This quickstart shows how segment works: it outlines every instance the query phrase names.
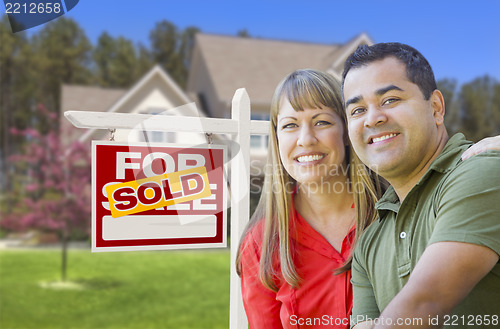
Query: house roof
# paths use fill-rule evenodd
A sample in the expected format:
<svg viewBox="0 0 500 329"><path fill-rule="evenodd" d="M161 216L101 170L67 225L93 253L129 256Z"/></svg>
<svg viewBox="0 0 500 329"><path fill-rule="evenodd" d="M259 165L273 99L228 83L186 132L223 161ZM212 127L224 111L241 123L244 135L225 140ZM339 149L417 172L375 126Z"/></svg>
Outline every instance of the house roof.
<svg viewBox="0 0 500 329"><path fill-rule="evenodd" d="M121 98L126 94L127 90L125 89L115 89L90 86L70 85L62 84L60 115L60 129L65 134L64 143L69 144L87 131L84 130L75 129L71 123L64 117L64 112L69 111L92 111L105 112Z"/></svg>
<svg viewBox="0 0 500 329"><path fill-rule="evenodd" d="M154 106L160 102L159 108L165 111L170 109L164 107L164 101L159 101L158 97L163 100L168 100L177 110L180 114L190 116L205 116L202 110L190 105L193 102L184 91L183 92L172 79L159 65L156 65L148 72L136 83L129 89L108 89L95 87L73 86L63 85L61 113L71 110L84 111L119 112L145 111L144 106ZM82 141L86 140L96 133L96 129L89 129L78 138ZM154 103L142 104L147 98Z"/></svg>
<svg viewBox="0 0 500 329"><path fill-rule="evenodd" d="M162 69L160 65L156 65L148 72L135 84L115 103L106 111L113 112L118 112L122 111L128 101L129 103L136 94L143 93L145 89L147 93L151 87L150 82L151 84L156 77L159 83L162 83L165 89L170 91L168 98L172 97L176 99L171 101L178 101L180 106L182 105L193 102L187 95L174 81L165 70ZM197 116L203 113L200 110L199 113L190 113L193 115Z"/></svg>
<svg viewBox="0 0 500 329"><path fill-rule="evenodd" d="M98 87L73 85L62 85L61 102L61 113L72 110L85 111L97 111L102 112L106 111L119 99L128 91L125 89L115 89Z"/></svg>
<svg viewBox="0 0 500 329"><path fill-rule="evenodd" d="M206 34L198 33L196 37L196 45L205 63L219 100L229 103L236 89L242 87L246 88L254 104L259 103L266 104L270 102L274 89L281 79L289 73L299 68L311 68L325 71L331 68L334 63L345 55L345 50L350 49L349 45L356 43L361 36L368 38L364 33L345 45L337 44L321 44L313 43L238 37Z"/></svg>
<svg viewBox="0 0 500 329"><path fill-rule="evenodd" d="M130 88L126 89L116 89L90 86L70 85L62 85L61 113L73 110L79 111L106 112L120 112L121 108L135 94L147 87L147 83L156 77L163 82L166 87L172 90L173 95L179 99L183 105L194 101L183 91L179 87L172 79L159 65L155 65L151 70L146 73L143 77ZM205 115L200 109L198 113L192 113L191 115Z"/></svg>

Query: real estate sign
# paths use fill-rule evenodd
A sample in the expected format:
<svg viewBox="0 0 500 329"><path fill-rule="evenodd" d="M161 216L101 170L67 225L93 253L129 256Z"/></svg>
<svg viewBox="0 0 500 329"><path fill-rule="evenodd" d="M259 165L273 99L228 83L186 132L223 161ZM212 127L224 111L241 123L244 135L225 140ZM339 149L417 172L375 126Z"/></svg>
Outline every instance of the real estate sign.
<svg viewBox="0 0 500 329"><path fill-rule="evenodd" d="M92 146L92 251L123 251L226 247L227 187L224 166L226 162L226 148L220 145L211 145L191 147L176 144L128 143L93 141Z"/></svg>

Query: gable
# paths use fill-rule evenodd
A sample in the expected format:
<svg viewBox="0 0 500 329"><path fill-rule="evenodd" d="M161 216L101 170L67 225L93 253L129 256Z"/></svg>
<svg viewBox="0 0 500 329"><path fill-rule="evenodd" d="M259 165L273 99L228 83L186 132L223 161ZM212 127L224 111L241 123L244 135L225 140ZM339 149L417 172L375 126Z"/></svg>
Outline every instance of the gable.
<svg viewBox="0 0 500 329"><path fill-rule="evenodd" d="M152 107L156 113L160 109L166 110L193 102L189 98L168 75L159 65L154 67L111 107L107 110L110 112L131 113L150 113Z"/></svg>
<svg viewBox="0 0 500 329"><path fill-rule="evenodd" d="M154 66L146 75L127 91L122 91L121 94L116 93L115 96L119 96L113 103L109 104L107 109L104 104L99 108L84 108L89 103L77 104L71 108L67 106L61 109L64 111L70 110L85 111L100 111L124 113L147 113L156 114L166 112L173 115L200 116L204 116L203 113L193 106L192 101L178 86L168 75L165 71L158 66ZM82 141L94 138L101 139L103 135L103 130L90 129L78 138ZM101 89L101 93L105 94L107 91L101 88L96 89ZM65 90L63 90L63 97L67 98L69 96L64 94Z"/></svg>
<svg viewBox="0 0 500 329"><path fill-rule="evenodd" d="M348 42L337 51L337 57L334 62L332 62L330 66L326 71L336 77L341 82L342 73L344 68L344 64L349 55L350 55L355 51L358 46L363 45L373 45L373 41L371 39L366 33L362 33L354 38Z"/></svg>

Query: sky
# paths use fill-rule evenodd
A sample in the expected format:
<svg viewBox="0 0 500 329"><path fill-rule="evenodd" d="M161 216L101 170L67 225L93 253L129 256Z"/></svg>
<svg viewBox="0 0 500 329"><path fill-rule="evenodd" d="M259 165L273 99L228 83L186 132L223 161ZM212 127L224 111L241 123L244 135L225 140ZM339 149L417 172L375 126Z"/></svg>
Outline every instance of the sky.
<svg viewBox="0 0 500 329"><path fill-rule="evenodd" d="M367 33L374 42L398 41L411 45L420 51L431 63L437 79L454 78L460 83L468 82L480 76L488 74L500 81L500 0L416 0L412 1L382 0L327 1L323 0L295 1L268 0L240 1L218 0L82 0L67 15L79 23L91 41L95 44L100 34L105 31L115 37L122 36L149 46L149 33L160 20L168 20L181 29L191 26L199 27L203 33L233 35L245 28L252 37L331 44L345 43L362 32ZM31 32L37 32L41 27L36 27Z"/></svg>

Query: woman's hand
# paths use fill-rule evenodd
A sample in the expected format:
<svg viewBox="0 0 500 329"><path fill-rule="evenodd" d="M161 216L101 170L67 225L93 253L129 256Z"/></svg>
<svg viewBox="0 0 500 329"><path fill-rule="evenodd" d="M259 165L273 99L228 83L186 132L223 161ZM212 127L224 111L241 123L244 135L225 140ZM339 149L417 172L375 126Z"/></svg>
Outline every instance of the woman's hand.
<svg viewBox="0 0 500 329"><path fill-rule="evenodd" d="M500 135L486 138L473 145L464 152L461 157L463 161L464 160L473 156L480 153L490 150L500 150Z"/></svg>

